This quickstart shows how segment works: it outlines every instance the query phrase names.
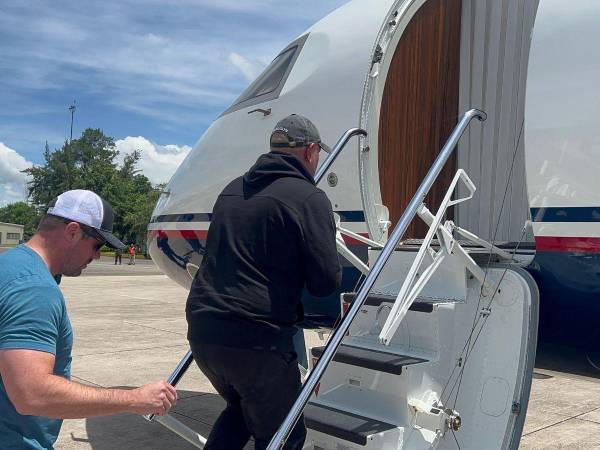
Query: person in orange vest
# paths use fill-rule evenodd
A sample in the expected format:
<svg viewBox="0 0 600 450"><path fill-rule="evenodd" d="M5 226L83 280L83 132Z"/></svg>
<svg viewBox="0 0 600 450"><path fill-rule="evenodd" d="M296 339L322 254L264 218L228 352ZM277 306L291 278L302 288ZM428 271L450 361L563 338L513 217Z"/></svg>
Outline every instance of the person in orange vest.
<svg viewBox="0 0 600 450"><path fill-rule="evenodd" d="M136 249L133 243L131 243L128 249L129 257L129 265L135 265L135 261Z"/></svg>

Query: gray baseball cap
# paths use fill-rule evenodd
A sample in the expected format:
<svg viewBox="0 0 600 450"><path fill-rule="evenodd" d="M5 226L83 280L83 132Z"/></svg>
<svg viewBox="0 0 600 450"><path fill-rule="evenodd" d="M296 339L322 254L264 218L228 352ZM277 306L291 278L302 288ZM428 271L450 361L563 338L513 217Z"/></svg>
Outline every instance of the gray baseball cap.
<svg viewBox="0 0 600 450"><path fill-rule="evenodd" d="M271 134L270 144L272 148L287 148L304 147L313 142L318 144L321 149L330 154L331 149L322 142L318 131L314 124L304 116L297 114L292 114L279 121L276 125ZM285 137L287 139L281 139L281 136ZM274 140L274 136L278 137Z"/></svg>
<svg viewBox="0 0 600 450"><path fill-rule="evenodd" d="M111 205L95 193L88 190L71 190L63 193L50 202L47 214L65 219L82 224L94 229L95 233L105 241L108 246L115 248L124 248L125 246L121 241L112 234L114 217Z"/></svg>

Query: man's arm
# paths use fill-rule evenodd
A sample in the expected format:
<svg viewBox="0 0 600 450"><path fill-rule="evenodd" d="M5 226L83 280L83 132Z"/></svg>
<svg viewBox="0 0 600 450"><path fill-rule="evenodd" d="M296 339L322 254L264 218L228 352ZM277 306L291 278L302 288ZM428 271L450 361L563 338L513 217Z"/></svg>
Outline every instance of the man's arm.
<svg viewBox="0 0 600 450"><path fill-rule="evenodd" d="M337 251L335 237L336 233L331 204L324 192L318 191L307 198L303 205L304 255L305 272L307 277L306 286L311 294L317 296L327 296L336 290L341 285L341 268Z"/></svg>
<svg viewBox="0 0 600 450"><path fill-rule="evenodd" d="M32 415L68 419L89 417L127 412L141 414L152 414L165 415L176 402L177 395L175 389L164 381L155 382L136 389L109 389L86 386L53 374L55 358L53 354L39 351L22 349L0 349L0 374L9 398L19 413L23 415Z"/></svg>

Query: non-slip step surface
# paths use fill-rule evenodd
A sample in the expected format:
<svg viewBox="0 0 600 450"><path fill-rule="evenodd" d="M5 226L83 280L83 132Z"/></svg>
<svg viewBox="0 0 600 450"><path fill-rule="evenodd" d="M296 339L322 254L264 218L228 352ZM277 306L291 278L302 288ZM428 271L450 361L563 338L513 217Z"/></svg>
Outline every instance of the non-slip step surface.
<svg viewBox="0 0 600 450"><path fill-rule="evenodd" d="M397 428L395 425L340 410L327 406L309 403L304 411L305 423L307 428L360 445L366 445L369 436Z"/></svg>
<svg viewBox="0 0 600 450"><path fill-rule="evenodd" d="M365 301L364 305L369 306L378 306L384 303L393 303L397 299L391 296L379 294L370 294ZM433 302L427 302L415 301L409 308L410 311L429 313L433 312ZM352 303L355 299L357 295L356 293L344 293L343 296L343 301L347 303Z"/></svg>
<svg viewBox="0 0 600 450"><path fill-rule="evenodd" d="M334 361L396 375L400 375L404 366L428 362L424 359L405 355L401 355L385 352L351 346L342 344L338 349L333 359ZM313 347L311 350L311 356L319 358L323 353L325 347Z"/></svg>

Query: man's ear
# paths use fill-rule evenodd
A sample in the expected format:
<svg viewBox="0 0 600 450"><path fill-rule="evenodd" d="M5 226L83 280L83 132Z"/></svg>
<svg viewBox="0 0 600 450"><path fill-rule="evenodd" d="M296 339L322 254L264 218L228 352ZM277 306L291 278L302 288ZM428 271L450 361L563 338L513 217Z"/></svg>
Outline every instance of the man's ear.
<svg viewBox="0 0 600 450"><path fill-rule="evenodd" d="M312 162L317 155L319 150L317 144L313 143L310 143L306 148L307 156L307 160L312 163Z"/></svg>
<svg viewBox="0 0 600 450"><path fill-rule="evenodd" d="M70 243L74 243L80 240L82 236L82 232L80 226L75 222L70 222L65 226L64 233L65 239Z"/></svg>
<svg viewBox="0 0 600 450"><path fill-rule="evenodd" d="M304 149L303 155L306 162L310 163L312 160L311 149L310 144L308 147L307 145Z"/></svg>

